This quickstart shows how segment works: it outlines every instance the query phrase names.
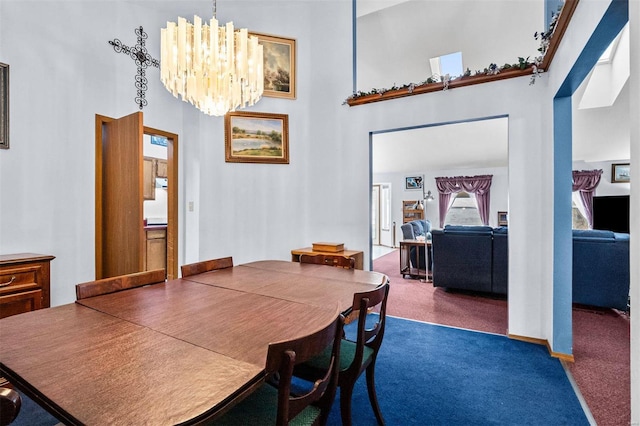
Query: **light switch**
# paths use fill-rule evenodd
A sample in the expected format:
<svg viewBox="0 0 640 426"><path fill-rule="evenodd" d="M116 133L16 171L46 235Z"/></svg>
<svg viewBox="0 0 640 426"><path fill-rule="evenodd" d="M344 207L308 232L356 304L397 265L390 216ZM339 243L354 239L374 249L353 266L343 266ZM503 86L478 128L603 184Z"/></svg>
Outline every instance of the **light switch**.
<svg viewBox="0 0 640 426"><path fill-rule="evenodd" d="M194 203L193 201L189 201L188 204L188 211L193 212L194 210Z"/></svg>

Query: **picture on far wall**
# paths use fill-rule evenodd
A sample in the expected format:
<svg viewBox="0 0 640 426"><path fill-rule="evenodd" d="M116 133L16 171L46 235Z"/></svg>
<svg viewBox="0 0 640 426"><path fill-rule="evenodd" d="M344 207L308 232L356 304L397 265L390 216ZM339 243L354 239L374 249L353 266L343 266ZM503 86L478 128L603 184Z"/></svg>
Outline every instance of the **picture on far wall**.
<svg viewBox="0 0 640 426"><path fill-rule="evenodd" d="M264 78L264 96L292 99L296 99L296 74L295 70L296 40L288 38L281 37L257 33L250 33L250 35L258 37L259 44L263 46Z"/></svg>
<svg viewBox="0 0 640 426"><path fill-rule="evenodd" d="M618 164L612 164L611 181L613 183L630 183L630 163L620 163Z"/></svg>
<svg viewBox="0 0 640 426"><path fill-rule="evenodd" d="M289 164L288 124L288 115L284 114L261 113L257 112L230 112L225 115L225 162Z"/></svg>
<svg viewBox="0 0 640 426"><path fill-rule="evenodd" d="M418 190L423 188L423 176L407 176L405 179L405 189L408 190Z"/></svg>
<svg viewBox="0 0 640 426"><path fill-rule="evenodd" d="M498 226L508 226L508 213L504 211L499 211L498 214Z"/></svg>

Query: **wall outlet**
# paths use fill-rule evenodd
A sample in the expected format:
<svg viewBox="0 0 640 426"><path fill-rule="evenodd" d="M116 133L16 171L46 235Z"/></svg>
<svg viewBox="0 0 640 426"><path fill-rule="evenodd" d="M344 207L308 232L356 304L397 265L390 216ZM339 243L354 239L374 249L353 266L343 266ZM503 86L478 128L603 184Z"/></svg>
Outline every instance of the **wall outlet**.
<svg viewBox="0 0 640 426"><path fill-rule="evenodd" d="M188 211L193 212L194 210L194 203L193 201L189 201L188 204Z"/></svg>

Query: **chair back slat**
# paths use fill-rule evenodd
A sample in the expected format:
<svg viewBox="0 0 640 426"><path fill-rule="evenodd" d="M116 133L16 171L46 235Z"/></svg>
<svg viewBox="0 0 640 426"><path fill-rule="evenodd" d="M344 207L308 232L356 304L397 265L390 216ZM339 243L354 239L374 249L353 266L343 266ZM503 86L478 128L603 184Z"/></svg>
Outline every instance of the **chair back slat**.
<svg viewBox="0 0 640 426"><path fill-rule="evenodd" d="M224 257L226 258L221 258L202 261L190 264L182 265L181 268L181 273L182 277L186 277L203 273L215 270L229 268L233 267L233 262L232 257Z"/></svg>
<svg viewBox="0 0 640 426"><path fill-rule="evenodd" d="M158 270L147 271L124 275L82 283L76 285L76 299L78 300L129 289L157 283L164 282L166 278L166 274L165 269L156 269Z"/></svg>

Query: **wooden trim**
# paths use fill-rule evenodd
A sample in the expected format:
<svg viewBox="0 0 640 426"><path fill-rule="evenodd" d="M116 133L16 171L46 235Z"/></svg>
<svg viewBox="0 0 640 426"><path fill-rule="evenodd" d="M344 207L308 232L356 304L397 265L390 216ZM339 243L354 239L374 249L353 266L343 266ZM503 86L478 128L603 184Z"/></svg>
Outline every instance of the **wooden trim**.
<svg viewBox="0 0 640 426"><path fill-rule="evenodd" d="M546 346L546 347L551 357L557 358L561 360L570 362L574 362L574 358L573 354L567 354L553 351L548 341L549 340L516 335L508 333L507 337L511 339Z"/></svg>
<svg viewBox="0 0 640 426"><path fill-rule="evenodd" d="M559 17L551 40L542 62L541 69L547 71L563 37L579 1L580 0L565 0L564 4Z"/></svg>
<svg viewBox="0 0 640 426"><path fill-rule="evenodd" d="M354 106L395 99L421 94L442 91L445 85L441 83L430 83L414 87L411 92L408 87L395 90L390 90L381 94L380 93L361 96L345 101L350 106ZM573 14L580 0L566 0L559 17L552 37L548 48L539 70L547 71L556 52ZM533 75L533 65L523 69L510 69L501 71L499 74L491 75L479 75L463 77L458 78L449 82L449 89L462 87L529 75Z"/></svg>

